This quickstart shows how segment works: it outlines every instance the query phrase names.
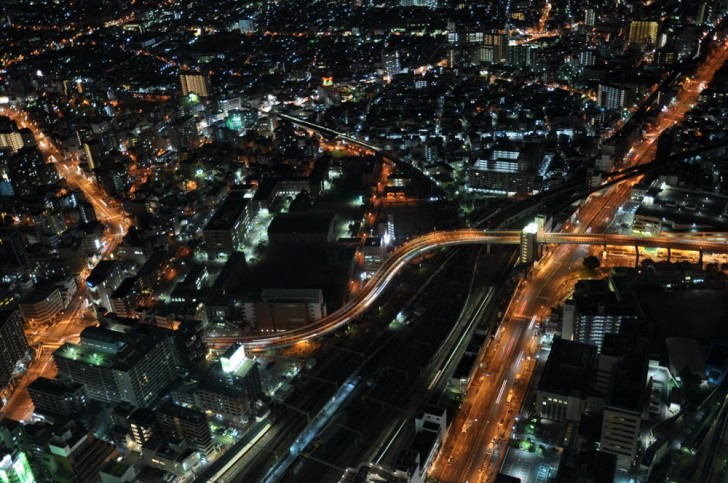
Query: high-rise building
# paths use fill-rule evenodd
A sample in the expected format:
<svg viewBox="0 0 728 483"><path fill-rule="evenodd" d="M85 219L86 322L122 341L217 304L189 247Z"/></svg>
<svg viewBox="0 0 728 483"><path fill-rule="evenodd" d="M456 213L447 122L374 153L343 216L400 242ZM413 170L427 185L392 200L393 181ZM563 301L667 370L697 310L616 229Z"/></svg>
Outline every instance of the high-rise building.
<svg viewBox="0 0 728 483"><path fill-rule="evenodd" d="M611 291L609 280L581 280L576 283L573 297L566 301L563 311L562 338L595 345L600 349L606 333L619 333L623 322L628 319L640 319L639 309L628 288L621 281L617 284L624 289Z"/></svg>
<svg viewBox="0 0 728 483"><path fill-rule="evenodd" d="M204 98L209 97L211 92L209 78L207 75L195 73L183 73L180 74L180 82L183 95L187 96L188 94L193 93Z"/></svg>
<svg viewBox="0 0 728 483"><path fill-rule="evenodd" d="M634 45L656 44L659 25L657 21L631 21L629 28L628 43Z"/></svg>
<svg viewBox="0 0 728 483"><path fill-rule="evenodd" d="M49 324L56 321L61 316L65 306L62 294L58 288L54 286L46 285L37 288L19 302L19 308L23 318L30 327L37 327Z"/></svg>
<svg viewBox="0 0 728 483"><path fill-rule="evenodd" d="M712 6L709 2L705 0L699 3L696 19L696 25L705 25L710 19L712 10Z"/></svg>
<svg viewBox="0 0 728 483"><path fill-rule="evenodd" d="M588 49L583 50L579 52L579 64L583 66L592 66L596 64L597 57L595 49L586 48Z"/></svg>
<svg viewBox="0 0 728 483"><path fill-rule="evenodd" d="M98 140L94 139L83 143L83 149L89 169L93 170L100 165L106 149L102 142Z"/></svg>
<svg viewBox="0 0 728 483"><path fill-rule="evenodd" d="M43 377L39 377L28 385L28 392L35 407L35 412L45 414L69 416L70 417L80 413L85 409L87 402L84 386L77 383L64 383L58 379L50 379Z"/></svg>
<svg viewBox="0 0 728 483"><path fill-rule="evenodd" d="M14 450L12 451L3 451L0 454L0 480L4 483L33 483L41 480L35 476L29 463L27 456L23 451Z"/></svg>
<svg viewBox="0 0 728 483"><path fill-rule="evenodd" d="M536 396L536 408L544 418L556 421L565 421L578 422L583 412L594 404L591 399L599 396L592 384L597 371L597 351L595 346L561 339L555 339L537 387Z"/></svg>
<svg viewBox="0 0 728 483"><path fill-rule="evenodd" d="M251 203L243 191L233 190L227 196L224 201L217 209L212 217L203 230L203 236L208 254L212 259L221 255L228 256L233 252L241 250L251 219Z"/></svg>
<svg viewBox="0 0 728 483"><path fill-rule="evenodd" d="M589 8L585 9L585 25L588 26L594 26L596 21L596 12L594 8Z"/></svg>
<svg viewBox="0 0 728 483"><path fill-rule="evenodd" d="M382 56L385 72L389 77L396 75L402 72L402 67L401 63L400 52L397 48L393 50L385 50L382 54Z"/></svg>
<svg viewBox="0 0 728 483"><path fill-rule="evenodd" d="M526 67L531 66L532 62L531 55L531 46L526 44L510 46L507 50L507 64L516 67Z"/></svg>
<svg viewBox="0 0 728 483"><path fill-rule="evenodd" d="M55 430L52 438L48 445L49 454L46 456L52 469L53 481L87 483L96 483L99 479L99 471L107 462L115 458L119 454L116 448L111 444L96 438L93 433L84 430L71 423L69 427Z"/></svg>
<svg viewBox="0 0 728 483"><path fill-rule="evenodd" d="M624 351L619 361L612 369L607 394L604 405L600 446L601 450L617 455L617 467L624 470L628 470L636 463L636 459L641 450L641 423L644 415L647 398L648 368L649 359L646 339L630 337L624 343Z"/></svg>
<svg viewBox="0 0 728 483"><path fill-rule="evenodd" d="M29 195L35 192L40 184L47 184L50 180L46 169L44 169L46 164L42 154L37 148L27 147L19 150L10 160L9 164L10 180L16 193L23 195Z"/></svg>
<svg viewBox="0 0 728 483"><path fill-rule="evenodd" d="M8 117L0 116L0 149L9 149L14 153L23 148L25 144L22 133L18 129L16 123Z"/></svg>
<svg viewBox="0 0 728 483"><path fill-rule="evenodd" d="M0 264L4 265L23 266L28 266L30 259L23 237L18 230L3 228L0 231Z"/></svg>
<svg viewBox="0 0 728 483"><path fill-rule="evenodd" d="M198 133L196 119L193 115L184 115L168 125L166 132L169 139L171 148L176 151L194 147L198 144Z"/></svg>
<svg viewBox="0 0 728 483"><path fill-rule="evenodd" d="M8 133L4 133L0 132L0 149L9 148L12 152L16 152L23 148L24 145L21 133L18 131L13 131Z"/></svg>
<svg viewBox="0 0 728 483"><path fill-rule="evenodd" d="M521 231L520 240L520 248L519 263L530 263L535 261L538 257L538 249L537 238L538 228L535 223L530 223Z"/></svg>
<svg viewBox="0 0 728 483"><path fill-rule="evenodd" d="M0 384L5 387L10 380L17 363L29 352L28 344L23 329L23 321L20 312L16 309L0 311Z"/></svg>
<svg viewBox="0 0 728 483"><path fill-rule="evenodd" d="M172 437L186 440L192 448L194 448L206 455L210 455L214 450L214 444L208 421L205 414L199 411L174 404L170 402L166 402L156 410L156 416L162 433L167 437Z"/></svg>
<svg viewBox="0 0 728 483"><path fill-rule="evenodd" d="M54 352L53 356L60 376L67 379L84 385L88 398L111 403L127 402L138 407L147 407L160 395L161 391L177 377L178 358L172 337L155 334L145 334L123 333L103 328L91 327L82 331L80 344L66 343Z"/></svg>
<svg viewBox="0 0 728 483"><path fill-rule="evenodd" d="M535 189L536 171L532 169L532 165L526 152L514 143L508 142L499 142L485 159L477 159L468 172L468 189L476 191L482 191L501 194L516 193L530 193Z"/></svg>
<svg viewBox="0 0 728 483"><path fill-rule="evenodd" d="M600 107L607 109L620 109L626 107L630 101L629 96L630 91L627 87L622 87L610 84L602 84L600 83L598 87L597 101Z"/></svg>
<svg viewBox="0 0 728 483"><path fill-rule="evenodd" d="M111 294L109 297L110 306L108 308L115 314L122 317L129 317L133 315L141 300L141 295L136 277L126 277L121 283Z"/></svg>
<svg viewBox="0 0 728 483"><path fill-rule="evenodd" d="M493 46L494 50L494 61L497 62L506 61L508 57L508 36L500 33L485 33L483 41L484 45L489 46Z"/></svg>
<svg viewBox="0 0 728 483"><path fill-rule="evenodd" d="M263 398L263 394L257 364L254 359L246 358L243 346L238 343L229 348L221 358L219 364L214 364L198 384L191 385L183 385L179 391L172 391L172 398L174 402L189 401L191 396L194 407L208 413L219 414L231 421L240 422L255 415L256 403Z"/></svg>
<svg viewBox="0 0 728 483"><path fill-rule="evenodd" d="M123 275L123 269L121 263L116 260L101 260L90 273L86 280L86 283L92 303L98 307L102 307L108 310L111 309L111 296L121 283Z"/></svg>

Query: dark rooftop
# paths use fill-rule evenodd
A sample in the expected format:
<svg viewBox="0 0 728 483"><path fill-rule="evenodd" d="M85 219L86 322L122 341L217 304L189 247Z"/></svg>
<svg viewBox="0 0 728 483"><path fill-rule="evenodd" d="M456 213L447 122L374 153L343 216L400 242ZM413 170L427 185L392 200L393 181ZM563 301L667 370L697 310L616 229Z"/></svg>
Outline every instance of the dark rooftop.
<svg viewBox="0 0 728 483"><path fill-rule="evenodd" d="M328 213L284 213L276 216L271 222L268 228L268 233L278 234L291 233L328 233L335 215Z"/></svg>
<svg viewBox="0 0 728 483"><path fill-rule="evenodd" d="M241 218L250 199L245 197L243 192L237 191L231 191L228 195L223 203L218 207L213 216L203 230L230 230Z"/></svg>
<svg viewBox="0 0 728 483"><path fill-rule="evenodd" d="M105 279L113 270L117 266L119 262L115 260L102 260L98 262L98 263L90 273L86 281L87 285L90 287L94 287L102 283Z"/></svg>
<svg viewBox="0 0 728 483"><path fill-rule="evenodd" d="M596 367L597 357L597 346L561 339L555 339L547 361L544 367L544 371L538 387L541 390L564 395L574 395L578 397L585 397L590 390L591 384Z"/></svg>

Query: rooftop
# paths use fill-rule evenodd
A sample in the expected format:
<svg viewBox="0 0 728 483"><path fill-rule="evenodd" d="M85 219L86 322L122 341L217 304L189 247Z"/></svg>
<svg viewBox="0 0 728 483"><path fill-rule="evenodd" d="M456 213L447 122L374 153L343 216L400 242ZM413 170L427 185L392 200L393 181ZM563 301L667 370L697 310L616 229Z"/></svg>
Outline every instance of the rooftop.
<svg viewBox="0 0 728 483"><path fill-rule="evenodd" d="M670 186L663 183L659 189L650 190L636 213L661 219L663 231L677 232L706 231L728 231L728 197L717 194Z"/></svg>
<svg viewBox="0 0 728 483"><path fill-rule="evenodd" d="M236 191L231 191L228 195L225 200L218 208L204 229L207 230L232 230L240 220L250 200L244 196L244 193Z"/></svg>
<svg viewBox="0 0 728 483"><path fill-rule="evenodd" d="M271 222L268 228L268 234L303 233L328 233L334 220L334 215L329 213L284 213L276 216Z"/></svg>
<svg viewBox="0 0 728 483"><path fill-rule="evenodd" d="M118 267L119 262L115 260L102 260L98 262L98 263L90 273L86 281L87 285L90 287L94 287L102 283L106 278L113 270L117 265Z"/></svg>
<svg viewBox="0 0 728 483"><path fill-rule="evenodd" d="M578 397L585 397L590 391L597 360L597 346L561 339L555 339L547 361L544 367L544 371L538 386L539 390L565 395L572 395Z"/></svg>

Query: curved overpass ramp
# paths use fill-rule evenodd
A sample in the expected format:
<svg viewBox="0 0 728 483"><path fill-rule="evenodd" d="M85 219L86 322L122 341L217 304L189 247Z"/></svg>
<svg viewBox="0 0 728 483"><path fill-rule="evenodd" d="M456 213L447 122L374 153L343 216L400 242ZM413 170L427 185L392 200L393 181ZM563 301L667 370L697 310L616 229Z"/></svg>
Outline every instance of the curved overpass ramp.
<svg viewBox="0 0 728 483"><path fill-rule="evenodd" d="M519 245L521 238L521 231L485 231L474 229L461 229L457 230L433 232L413 239L397 248L359 291L344 305L334 312L309 325L281 333L246 336L238 336L212 337L208 338L208 345L213 348L224 348L238 341L250 348L268 348L289 346L299 342L319 337L334 331L354 320L372 306L398 273L413 259L432 250L442 247L459 245L492 244ZM657 247L702 251L714 253L728 253L728 244L725 240L728 234L716 234L712 237L698 237L694 238L669 236L645 237L609 234L543 233L538 235L538 243L551 244L566 244L611 245Z"/></svg>

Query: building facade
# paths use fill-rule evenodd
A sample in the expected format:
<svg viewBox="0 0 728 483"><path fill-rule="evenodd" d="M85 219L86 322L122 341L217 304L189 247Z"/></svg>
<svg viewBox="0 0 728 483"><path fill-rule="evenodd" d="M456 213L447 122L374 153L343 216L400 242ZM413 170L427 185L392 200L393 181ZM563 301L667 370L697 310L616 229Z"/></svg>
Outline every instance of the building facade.
<svg viewBox="0 0 728 483"><path fill-rule="evenodd" d="M154 334L127 334L107 329L92 327L82 331L80 344L66 343L54 352L53 356L60 376L70 381L84 385L87 394L90 399L112 403L126 402L139 407L147 407L160 395L162 390L177 377L178 358L172 337L167 337Z"/></svg>
<svg viewBox="0 0 728 483"><path fill-rule="evenodd" d="M29 348L23 329L23 320L20 313L17 309L0 311L0 354L0 384L5 387L10 380L17 364L20 360L28 354Z"/></svg>

